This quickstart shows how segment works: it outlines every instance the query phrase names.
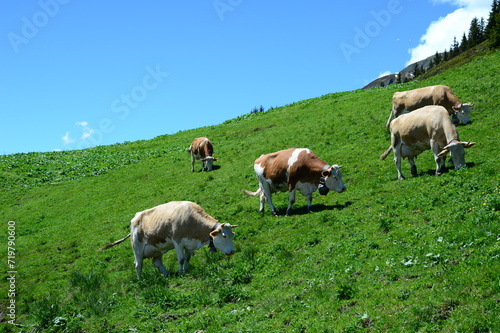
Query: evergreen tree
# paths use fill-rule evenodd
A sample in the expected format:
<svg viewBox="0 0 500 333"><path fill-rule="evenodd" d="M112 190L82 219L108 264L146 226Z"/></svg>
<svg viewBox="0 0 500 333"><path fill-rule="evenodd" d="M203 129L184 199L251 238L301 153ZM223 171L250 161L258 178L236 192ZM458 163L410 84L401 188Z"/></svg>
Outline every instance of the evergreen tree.
<svg viewBox="0 0 500 333"><path fill-rule="evenodd" d="M464 52L472 46L469 43L469 41L466 36L465 31L462 37L462 40L460 44L460 53L462 53Z"/></svg>
<svg viewBox="0 0 500 333"><path fill-rule="evenodd" d="M496 47L500 46L500 1L494 1L494 9L493 9L491 14L490 15L490 20L493 22L490 26L490 21L488 22L487 31L487 36L489 40L489 43L490 47Z"/></svg>
<svg viewBox="0 0 500 333"><path fill-rule="evenodd" d="M460 53L460 48L455 35L453 42L453 43L450 48L450 58L452 58L456 56Z"/></svg>
<svg viewBox="0 0 500 333"><path fill-rule="evenodd" d="M447 50L445 50L443 54L443 61L445 61L449 60L449 56Z"/></svg>
<svg viewBox="0 0 500 333"><path fill-rule="evenodd" d="M433 59L434 66L435 64L436 66L440 64L442 60L441 54L440 53L436 51L436 53Z"/></svg>
<svg viewBox="0 0 500 333"><path fill-rule="evenodd" d="M500 0L494 0L492 5L492 9L490 13L487 25L485 30L486 38L490 39L494 29L497 25L497 14L499 13L500 9Z"/></svg>
<svg viewBox="0 0 500 333"><path fill-rule="evenodd" d="M418 77L421 73L421 68L418 63L415 63L413 69L412 73L414 78Z"/></svg>
<svg viewBox="0 0 500 333"><path fill-rule="evenodd" d="M470 48L481 43L484 39L484 33L481 28L479 20L476 17L472 19L469 32L468 38L469 44L468 43L469 47Z"/></svg>
<svg viewBox="0 0 500 333"><path fill-rule="evenodd" d="M482 42L486 40L486 25L485 21L483 17L482 16L479 22L479 26L481 31L482 37Z"/></svg>

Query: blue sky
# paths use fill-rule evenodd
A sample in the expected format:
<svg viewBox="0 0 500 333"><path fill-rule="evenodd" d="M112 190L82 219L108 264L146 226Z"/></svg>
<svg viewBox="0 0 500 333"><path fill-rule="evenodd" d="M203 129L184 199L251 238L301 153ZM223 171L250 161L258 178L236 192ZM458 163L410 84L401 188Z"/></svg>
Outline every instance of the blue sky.
<svg viewBox="0 0 500 333"><path fill-rule="evenodd" d="M318 0L309 1L209 0L192 2L164 0L108 2L69 0L12 1L3 1L0 13L0 107L1 113L0 154L38 151L69 150L146 139L183 130L218 124L244 114L261 105L266 109L330 93L359 89L382 74L398 72L410 62L449 48L455 35L458 39L467 30L473 16L488 18L492 0L422 0L344 1Z"/></svg>

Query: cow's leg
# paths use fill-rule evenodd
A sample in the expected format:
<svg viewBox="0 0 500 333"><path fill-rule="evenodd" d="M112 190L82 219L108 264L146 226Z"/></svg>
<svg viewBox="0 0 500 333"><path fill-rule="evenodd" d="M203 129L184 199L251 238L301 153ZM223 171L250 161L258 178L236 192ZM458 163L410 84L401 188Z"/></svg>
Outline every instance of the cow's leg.
<svg viewBox="0 0 500 333"><path fill-rule="evenodd" d="M430 143L432 152L433 152L436 165L436 168L435 175L439 175L446 171L445 164L446 156L440 157L439 154L441 150L437 142L432 140Z"/></svg>
<svg viewBox="0 0 500 333"><path fill-rule="evenodd" d="M292 206L295 202L296 198L296 189L294 189L289 191L289 204L286 213L287 217L289 215L291 215Z"/></svg>
<svg viewBox="0 0 500 333"><path fill-rule="evenodd" d="M185 259L185 255L183 246L174 241L174 245L176 252L177 256L177 260L179 264L179 269L178 273L180 274L184 273L184 267Z"/></svg>
<svg viewBox="0 0 500 333"><path fill-rule="evenodd" d="M265 197L266 198L269 205L273 214L273 215L277 216L278 215L275 207L272 202L271 194L271 190L269 184L265 181L263 182L261 182L261 187Z"/></svg>
<svg viewBox="0 0 500 333"><path fill-rule="evenodd" d="M307 200L307 206L308 212L313 212L312 207L312 193L306 196Z"/></svg>
<svg viewBox="0 0 500 333"><path fill-rule="evenodd" d="M188 251L186 249L184 259L184 272L186 272L188 270L189 266L189 262L191 257L193 253L194 252Z"/></svg>
<svg viewBox="0 0 500 333"><path fill-rule="evenodd" d="M393 147L394 159L398 173L398 178L399 180L403 180L405 179L401 171L401 155L402 143L400 142L394 143L395 140L393 140Z"/></svg>
<svg viewBox="0 0 500 333"><path fill-rule="evenodd" d="M194 172L195 157L193 153L191 153L191 171Z"/></svg>
<svg viewBox="0 0 500 333"><path fill-rule="evenodd" d="M144 244L137 239L136 231L134 230L132 233L132 246L134 254L134 264L135 266L138 279L140 280L141 278L142 267L144 255L144 248L145 248Z"/></svg>
<svg viewBox="0 0 500 333"><path fill-rule="evenodd" d="M266 201L266 197L263 191L262 191L260 195L260 203L259 212L262 213L264 212L264 208Z"/></svg>
<svg viewBox="0 0 500 333"><path fill-rule="evenodd" d="M142 255L139 255L134 251L135 258L134 262L138 279L140 280L141 279L141 275L142 269L143 259Z"/></svg>
<svg viewBox="0 0 500 333"><path fill-rule="evenodd" d="M418 175L417 168L413 157L408 157L408 160L411 167L411 173L413 177L417 177Z"/></svg>
<svg viewBox="0 0 500 333"><path fill-rule="evenodd" d="M446 171L445 162L446 157L443 157L435 156L436 166L436 171L435 173L436 175L440 175Z"/></svg>
<svg viewBox="0 0 500 333"><path fill-rule="evenodd" d="M160 255L155 257L154 257L152 261L153 261L154 266L156 266L161 273L166 276L168 275L168 272L164 266L162 262L162 256Z"/></svg>

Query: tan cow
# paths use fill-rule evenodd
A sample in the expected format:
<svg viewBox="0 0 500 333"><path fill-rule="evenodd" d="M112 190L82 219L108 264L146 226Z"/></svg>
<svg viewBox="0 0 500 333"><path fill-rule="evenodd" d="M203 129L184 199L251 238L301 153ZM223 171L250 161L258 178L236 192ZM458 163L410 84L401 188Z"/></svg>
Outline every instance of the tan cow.
<svg viewBox="0 0 500 333"><path fill-rule="evenodd" d="M245 194L252 196L260 195L260 212L263 212L266 199L274 215L278 214L272 202L271 194L278 191L289 191L289 204L287 210L287 215L290 215L292 206L295 201L296 190L300 191L302 195L306 196L308 204L308 211L311 211L312 205L312 194L316 189L320 188L320 194L326 195L329 189L341 193L346 190L340 169L342 166L335 165L331 166L320 159L310 150L306 148L300 149L291 148L291 149L284 150L260 156L254 163L254 169L259 182L259 189L255 192L243 190Z"/></svg>
<svg viewBox="0 0 500 333"><path fill-rule="evenodd" d="M445 164L445 156L450 153L455 169L459 169L466 166L464 155L465 153L464 148L470 148L476 143L472 142L461 142L455 127L452 122L446 109L441 106L426 106L410 113L402 115L392 121L390 125L391 137L391 146L381 155L380 159L384 160L392 150L394 153L394 160L397 168L399 181L404 179L401 170L401 158L407 158L411 166L411 172L413 176L417 176L417 169L413 159L424 151L431 149L433 153L436 164L436 176L444 172Z"/></svg>
<svg viewBox="0 0 500 333"><path fill-rule="evenodd" d="M162 262L162 255L172 249L176 250L179 267L179 273L185 272L188 268L190 258L194 251L205 245L210 245L211 251L219 250L227 255L232 255L234 251L232 240L234 236L232 229L238 226L227 223L221 224L209 215L197 204L189 201L174 201L140 212L136 213L130 224L130 232L126 237L100 248L99 251L112 247L121 243L131 236L131 241L135 259L135 265L138 278L141 279L142 264L144 258L152 258L154 265L165 275L169 274Z"/></svg>
<svg viewBox="0 0 500 333"><path fill-rule="evenodd" d="M213 162L218 159L213 157L213 146L209 139L205 137L200 137L195 139L187 150L191 152L191 164L192 166L191 171L194 172L194 164L196 159L199 159L201 161L202 167L201 171L212 171L213 167Z"/></svg>
<svg viewBox="0 0 500 333"><path fill-rule="evenodd" d="M388 128L393 117L395 118L403 113L410 112L427 105L439 105L445 107L451 117L457 117L459 122L460 121L465 124L471 123L470 113L474 104L466 103L463 104L460 100L452 91L448 86L442 85L435 85L402 92L395 92L392 99L392 109L388 120L385 127Z"/></svg>

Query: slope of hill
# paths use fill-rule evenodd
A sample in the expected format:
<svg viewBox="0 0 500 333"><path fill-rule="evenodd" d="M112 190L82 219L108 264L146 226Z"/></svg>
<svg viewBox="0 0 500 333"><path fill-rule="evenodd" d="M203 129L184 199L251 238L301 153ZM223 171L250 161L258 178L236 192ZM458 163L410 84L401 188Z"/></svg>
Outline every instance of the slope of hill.
<svg viewBox="0 0 500 333"><path fill-rule="evenodd" d="M84 151L1 156L0 167L2 238L13 243L1 242L5 265L9 256L11 267L3 266L0 305L2 332L20 331L87 332L161 331L172 332L302 332L427 331L500 332L500 226L500 190L498 156L500 85L500 52L495 52L425 80L373 89L330 94L226 121L222 124L161 136L151 140L95 148ZM403 170L409 179L398 182L394 162L377 160L390 143L385 125L393 92L435 84L448 84L463 101L476 103L471 125L458 127L461 139L478 142L466 155L468 168L434 177L435 164L429 151L416 160L420 176L411 179L406 161ZM173 200L192 200L220 221L241 225L235 230L237 254L229 257L200 248L192 259L190 271L178 276L174 250L164 255L164 262L171 275L163 278L151 264L145 263L142 281L136 279L131 248L128 242L99 253L96 249L127 234L130 220L136 212ZM291 147L309 147L326 162L344 165L343 172L348 191L313 197L314 213L306 214L306 200L298 194L293 216L272 217L267 206L265 214L258 214L258 199L244 196L240 189L257 189L252 163L261 154ZM185 150L193 138L203 135L213 139L217 169L208 173L191 173L189 157ZM276 194L273 201L280 212L285 213L288 195Z"/></svg>
<svg viewBox="0 0 500 333"><path fill-rule="evenodd" d="M447 61L445 61L434 67L429 68L432 60L435 56L434 55L405 67L397 73L387 75L377 78L362 88L363 89L367 89L390 85L398 82L398 75L401 75L403 83L406 79L410 80L414 78L413 74L416 63L421 68L425 69L425 72L418 77L419 80L426 79L451 68L463 65L468 62L480 56L487 55L490 51L488 46L488 42L484 42L469 49L457 56Z"/></svg>

